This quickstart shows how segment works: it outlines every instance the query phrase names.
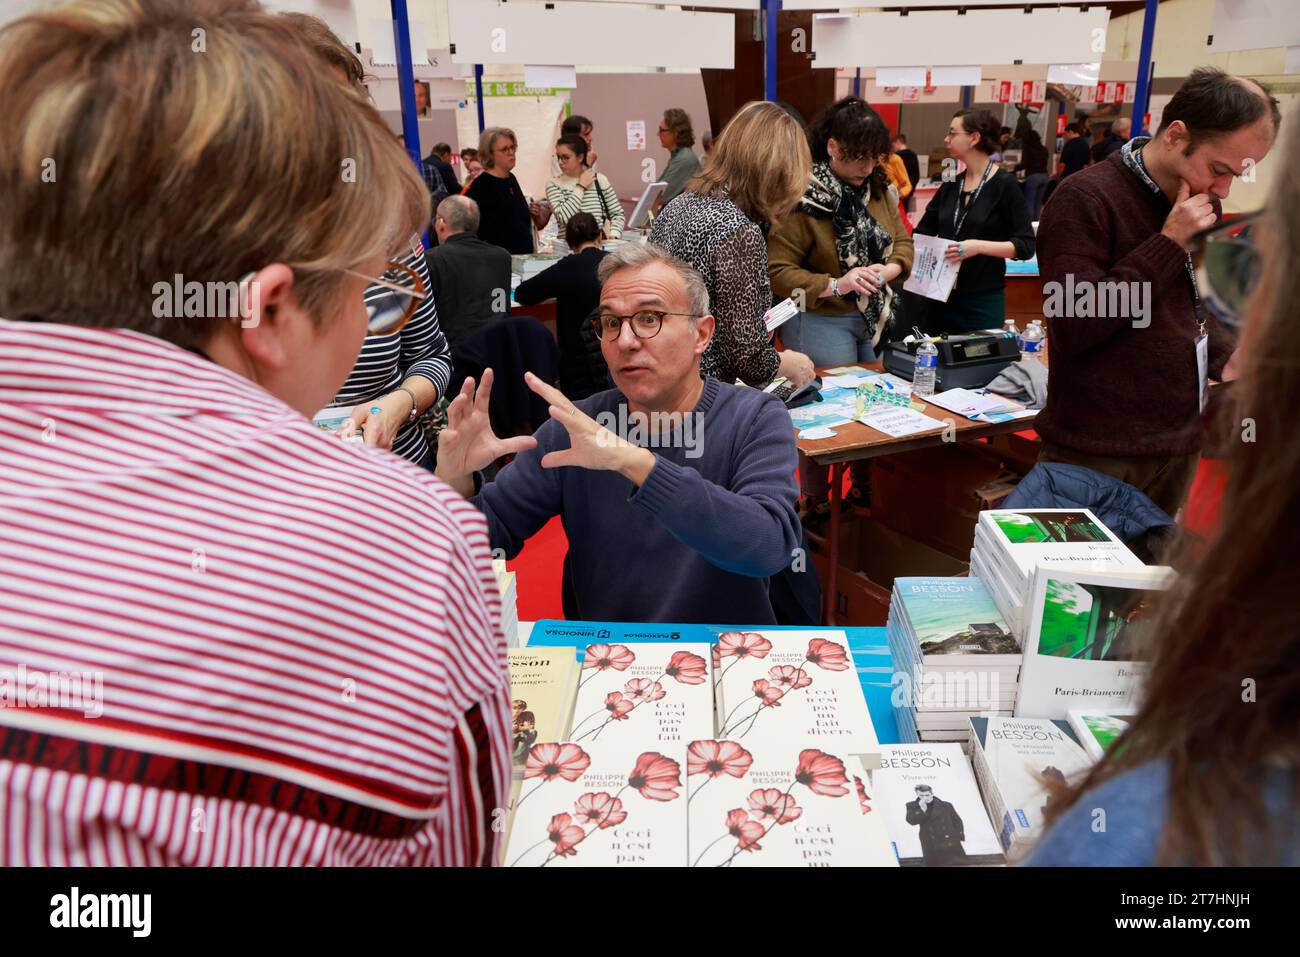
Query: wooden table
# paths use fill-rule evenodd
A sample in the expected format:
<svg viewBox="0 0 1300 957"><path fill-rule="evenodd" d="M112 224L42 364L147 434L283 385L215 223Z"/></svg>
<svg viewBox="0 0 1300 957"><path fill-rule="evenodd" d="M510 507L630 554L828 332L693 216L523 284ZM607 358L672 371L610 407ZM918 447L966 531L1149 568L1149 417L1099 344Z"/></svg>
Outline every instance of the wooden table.
<svg viewBox="0 0 1300 957"><path fill-rule="evenodd" d="M835 625L835 599L839 554L839 536L842 506L842 484L847 463L944 445L946 441L969 442L996 435L1023 431L1032 428L1035 418L1027 417L996 424L977 422L926 401L923 413L940 421L935 431L918 435L891 437L860 422L855 422L833 427L837 434L831 438L814 440L796 439L798 451L816 464L831 466L831 508L828 538L829 559L825 595L825 624ZM882 372L883 362L862 363L860 368Z"/></svg>

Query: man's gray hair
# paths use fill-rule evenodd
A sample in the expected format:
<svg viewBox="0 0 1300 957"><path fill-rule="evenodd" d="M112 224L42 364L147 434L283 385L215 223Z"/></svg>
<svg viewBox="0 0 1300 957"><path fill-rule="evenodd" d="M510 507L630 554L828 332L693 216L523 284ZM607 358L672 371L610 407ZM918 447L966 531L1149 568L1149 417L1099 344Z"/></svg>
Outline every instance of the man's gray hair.
<svg viewBox="0 0 1300 957"><path fill-rule="evenodd" d="M477 233L480 222L480 213L478 205L474 200L466 196L456 195L444 198L437 207L436 215L444 220L454 232L462 232Z"/></svg>
<svg viewBox="0 0 1300 957"><path fill-rule="evenodd" d="M662 247L651 243L638 244L629 242L610 251L602 258L598 268L597 277L602 286L616 272L626 269L641 269L656 264L662 264L673 272L681 281L689 303L689 310L693 315L701 316L709 313L709 294L703 278L699 272L689 264L677 258Z"/></svg>

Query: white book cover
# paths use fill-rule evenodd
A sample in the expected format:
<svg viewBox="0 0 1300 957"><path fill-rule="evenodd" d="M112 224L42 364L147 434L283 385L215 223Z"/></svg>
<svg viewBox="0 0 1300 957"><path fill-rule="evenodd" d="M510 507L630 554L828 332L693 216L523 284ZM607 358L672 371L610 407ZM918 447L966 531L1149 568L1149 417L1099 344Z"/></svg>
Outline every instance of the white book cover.
<svg viewBox="0 0 1300 957"><path fill-rule="evenodd" d="M714 736L714 705L710 663L711 655L709 645L671 642L588 645L585 651L569 738L577 744L613 745L626 751L683 748L688 741Z"/></svg>
<svg viewBox="0 0 1300 957"><path fill-rule="evenodd" d="M1077 738L1093 761L1099 761L1116 740L1127 728L1136 712L1135 708L1116 707L1108 709L1071 709L1068 713L1068 721Z"/></svg>
<svg viewBox="0 0 1300 957"><path fill-rule="evenodd" d="M977 526L973 551L986 571L991 574L987 577L981 577L991 592L1000 591L1013 607L1017 609L1023 606L1027 582L1021 582L1020 571L1008 554L992 541L992 534L982 526Z"/></svg>
<svg viewBox="0 0 1300 957"><path fill-rule="evenodd" d="M574 742L537 744L530 750L517 797L504 862L510 867L570 867L683 866L687 865L687 821L684 764L686 746L667 751L626 752L612 746L589 750Z"/></svg>
<svg viewBox="0 0 1300 957"><path fill-rule="evenodd" d="M882 810L900 864L907 866L954 866L1005 863L1005 858L988 818L969 762L959 743L882 745L882 766L873 772L876 803Z"/></svg>
<svg viewBox="0 0 1300 957"><path fill-rule="evenodd" d="M1047 782L1063 784L1072 782L1093 763L1066 721L1058 720L979 716L968 719L977 762L982 763L987 773L987 787L995 789L1002 820L995 821L1003 847L1009 849L1015 842L1037 840L1048 804Z"/></svg>
<svg viewBox="0 0 1300 957"><path fill-rule="evenodd" d="M858 757L869 770L877 765L880 748L845 634L841 631L773 631L765 632L737 632L720 634L718 643L721 666L719 677L725 709L717 737L734 740L748 747L757 740L821 748L832 753Z"/></svg>
<svg viewBox="0 0 1300 957"><path fill-rule="evenodd" d="M1037 567L1069 568L1144 567L1144 563L1089 511L1084 509L1032 509L1028 510L988 510L980 513L979 521L993 537L1002 554L1009 558L1022 579L1027 582Z"/></svg>
<svg viewBox="0 0 1300 957"><path fill-rule="evenodd" d="M1069 709L1129 706L1146 665L1137 660L1156 593L1169 587L1175 574L1168 567L1145 567L1117 572L1085 571L1039 568L1032 586L1024 645L1025 652L1016 717L1067 719Z"/></svg>
<svg viewBox="0 0 1300 957"><path fill-rule="evenodd" d="M686 757L691 867L761 867L898 866L878 809L873 803L869 776L852 757L811 748L789 747L765 741L752 752L735 740L704 740L691 743Z"/></svg>

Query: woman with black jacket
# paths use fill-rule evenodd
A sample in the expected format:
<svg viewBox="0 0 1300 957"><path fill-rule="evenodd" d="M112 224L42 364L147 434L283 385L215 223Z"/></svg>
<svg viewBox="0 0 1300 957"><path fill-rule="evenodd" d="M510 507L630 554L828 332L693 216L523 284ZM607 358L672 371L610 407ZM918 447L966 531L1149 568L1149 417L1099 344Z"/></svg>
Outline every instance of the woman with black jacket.
<svg viewBox="0 0 1300 957"><path fill-rule="evenodd" d="M522 305L533 305L552 298L556 299L557 337L560 353L560 389L570 399L580 399L611 388L607 369L595 331L589 320L599 304L600 286L596 273L604 252L600 247L601 228L590 213L577 212L568 219L565 229L565 240L572 252L534 277L521 283L515 290L515 300Z"/></svg>
<svg viewBox="0 0 1300 957"><path fill-rule="evenodd" d="M963 110L954 115L944 142L953 158L965 164L965 171L942 185L928 206L914 233L954 240L945 257L961 263L956 283L946 303L913 295L907 304L921 314L923 328L932 334L1000 328L1004 321L1005 259L1031 259L1035 250L1035 240L1028 209L1016 176L996 167L989 155L998 148L999 122L986 110Z"/></svg>

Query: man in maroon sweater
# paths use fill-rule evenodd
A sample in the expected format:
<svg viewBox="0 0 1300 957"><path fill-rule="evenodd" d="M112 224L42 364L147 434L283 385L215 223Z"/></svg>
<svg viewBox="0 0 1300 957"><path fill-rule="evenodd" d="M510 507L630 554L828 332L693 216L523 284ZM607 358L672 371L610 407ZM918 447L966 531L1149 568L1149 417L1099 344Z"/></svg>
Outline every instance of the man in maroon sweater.
<svg viewBox="0 0 1300 957"><path fill-rule="evenodd" d="M1040 460L1078 464L1116 477L1138 488L1173 516L1186 498L1200 456L1203 377L1219 378L1236 344L1199 301L1189 253L1194 235L1215 223L1234 178L1247 173L1271 149L1281 119L1276 100L1252 81L1205 68L1194 71L1168 104L1154 138L1137 138L1099 163L1063 181L1044 209L1036 238L1050 343L1048 402L1035 423L1043 442Z"/></svg>

